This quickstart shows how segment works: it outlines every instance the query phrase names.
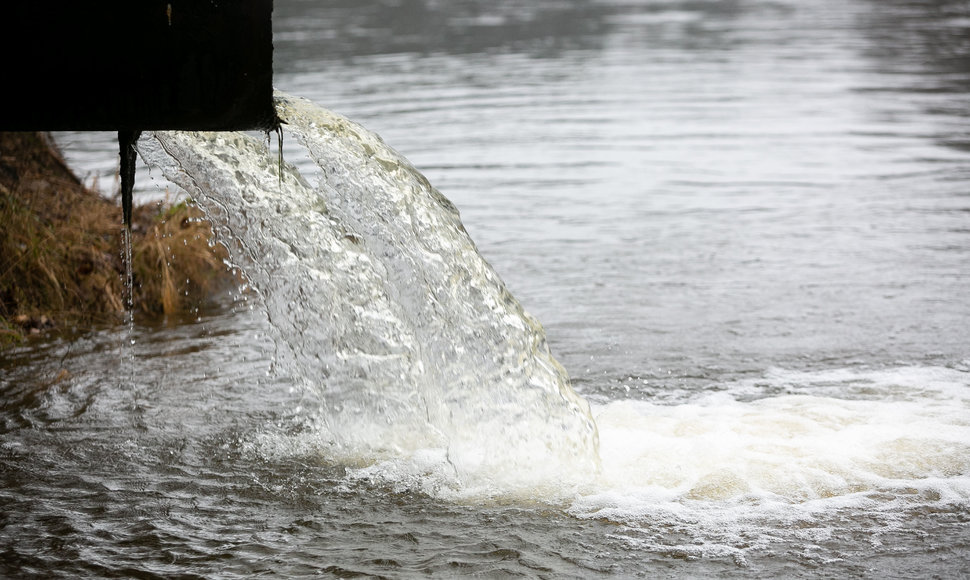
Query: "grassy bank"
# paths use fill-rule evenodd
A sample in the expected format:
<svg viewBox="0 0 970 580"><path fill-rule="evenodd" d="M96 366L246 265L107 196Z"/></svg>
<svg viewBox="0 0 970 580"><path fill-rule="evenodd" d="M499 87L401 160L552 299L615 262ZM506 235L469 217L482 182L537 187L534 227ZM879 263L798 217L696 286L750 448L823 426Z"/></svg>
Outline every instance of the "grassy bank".
<svg viewBox="0 0 970 580"><path fill-rule="evenodd" d="M121 206L86 188L67 166L53 144L43 133L0 133L0 345L18 342L26 336L55 330L118 322L123 319L124 305ZM210 244L211 231L198 209L184 203L175 205L155 204L134 209L132 233L134 288L134 308L140 312L172 314L197 308L215 293L235 282L224 264L224 247Z"/></svg>

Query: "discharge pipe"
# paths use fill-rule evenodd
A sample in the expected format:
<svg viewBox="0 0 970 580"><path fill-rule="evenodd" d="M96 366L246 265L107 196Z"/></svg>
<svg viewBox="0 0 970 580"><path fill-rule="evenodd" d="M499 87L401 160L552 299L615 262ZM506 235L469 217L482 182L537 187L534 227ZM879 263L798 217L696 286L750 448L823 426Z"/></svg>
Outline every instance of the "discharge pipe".
<svg viewBox="0 0 970 580"><path fill-rule="evenodd" d="M133 146L142 130L197 130L201 131L276 130L279 124L272 101L272 0L19 0L5 5L0 20L0 58L4 59L5 104L0 109L0 131L117 131L119 138L123 217L124 225L130 228L135 155Z"/></svg>

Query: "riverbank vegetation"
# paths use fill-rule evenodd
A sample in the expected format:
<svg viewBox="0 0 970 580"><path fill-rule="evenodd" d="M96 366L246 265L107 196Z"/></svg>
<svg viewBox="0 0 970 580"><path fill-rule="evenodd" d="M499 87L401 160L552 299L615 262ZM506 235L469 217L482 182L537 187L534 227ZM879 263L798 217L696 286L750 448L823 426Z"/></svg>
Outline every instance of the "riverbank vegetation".
<svg viewBox="0 0 970 580"><path fill-rule="evenodd" d="M121 322L125 308L125 280L123 254L123 231L120 205L85 186L65 163L49 136L42 133L0 133L0 346L21 341L24 337L60 329L64 330ZM183 203L156 203L135 208L132 221L133 308L139 312L172 315L198 308L215 294L234 283L234 277L224 264L225 248L211 242L211 228L194 205Z"/></svg>

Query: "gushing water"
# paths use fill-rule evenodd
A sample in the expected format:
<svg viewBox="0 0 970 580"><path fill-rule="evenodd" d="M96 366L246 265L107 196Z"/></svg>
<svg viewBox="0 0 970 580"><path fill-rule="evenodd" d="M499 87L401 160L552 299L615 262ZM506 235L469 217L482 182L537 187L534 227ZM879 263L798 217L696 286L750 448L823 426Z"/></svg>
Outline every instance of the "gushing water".
<svg viewBox="0 0 970 580"><path fill-rule="evenodd" d="M585 481L598 471L597 431L586 402L571 389L566 373L549 352L542 328L511 295L464 230L455 207L402 157L361 126L302 100L278 94L278 115L302 142L323 175L319 183L312 184L291 165L281 164L262 142L245 134L157 133L143 140L139 150L169 178L191 193L209 213L234 260L262 295L271 321L288 348L287 368L324 398L326 434L332 442L331 453L352 460L394 457L430 458L448 480L469 488L499 481L505 489L561 480L567 473Z"/></svg>
<svg viewBox="0 0 970 580"><path fill-rule="evenodd" d="M236 261L260 293L284 348L284 367L324 399L323 424L311 445L352 467L347 477L413 487L450 498L514 493L568 504L568 512L581 518L604 518L630 526L623 537L635 545L661 549L670 539L653 539L647 523L705 537L701 544L681 547L688 556L727 552L743 559L742 544L769 545L798 518L812 519L820 509L835 514L858 509L892 529L894 512L967 504L970 445L965 371L942 369L902 369L890 373L794 374L782 370L758 383L725 385L728 391L670 404L618 400L595 407L595 424L588 404L570 388L566 374L549 353L541 326L526 313L475 249L452 206L404 159L359 125L301 100L278 95L278 112L320 170L319 183L311 184L294 166L281 163L262 141L242 134L157 133L141 143L142 153L205 206ZM262 441L260 454L269 454L281 442ZM836 399L827 385L840 384Z"/></svg>

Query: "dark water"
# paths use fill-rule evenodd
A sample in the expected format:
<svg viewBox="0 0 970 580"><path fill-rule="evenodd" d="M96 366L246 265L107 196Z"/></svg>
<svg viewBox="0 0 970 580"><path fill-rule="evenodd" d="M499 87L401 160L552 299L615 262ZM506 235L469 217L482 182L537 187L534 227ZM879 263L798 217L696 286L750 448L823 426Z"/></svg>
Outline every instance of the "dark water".
<svg viewBox="0 0 970 580"><path fill-rule="evenodd" d="M97 329L1 354L0 574L13 577L331 576L724 577L959 577L970 572L970 312L966 299L970 270L970 11L965 2L925 1L415 2L355 3L276 0L276 85L356 119L409 158L460 210L469 234L527 309L544 323L552 349L599 417L605 475L574 499L443 497L381 465L340 465L324 454L312 411L320 403L272 366L276 354L258 299L233 297L186 321L137 321L132 352L126 329ZM58 136L77 169L109 188L117 159L111 134ZM142 167L142 197L164 195ZM288 160L300 164L300 150L285 142Z"/></svg>

